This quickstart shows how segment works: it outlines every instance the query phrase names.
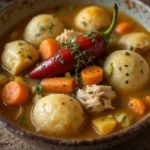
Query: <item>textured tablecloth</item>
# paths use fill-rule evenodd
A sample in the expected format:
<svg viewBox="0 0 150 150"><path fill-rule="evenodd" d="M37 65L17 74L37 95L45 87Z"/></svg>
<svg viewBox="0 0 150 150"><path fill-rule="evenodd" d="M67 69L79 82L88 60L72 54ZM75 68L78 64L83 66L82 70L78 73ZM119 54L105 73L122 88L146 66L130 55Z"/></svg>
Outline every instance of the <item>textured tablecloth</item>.
<svg viewBox="0 0 150 150"><path fill-rule="evenodd" d="M0 150L43 150L36 147L34 145L30 145L27 143L17 138L8 132L7 130L0 126ZM150 150L150 124L149 127L145 128L140 134L131 140L128 141L120 145L118 145L108 150ZM0 8L4 5L5 5L6 1L10 1L12 0L7 0L4 2L1 0L0 1L0 5L1 3ZM142 0L145 2L149 4L150 6L150 0Z"/></svg>

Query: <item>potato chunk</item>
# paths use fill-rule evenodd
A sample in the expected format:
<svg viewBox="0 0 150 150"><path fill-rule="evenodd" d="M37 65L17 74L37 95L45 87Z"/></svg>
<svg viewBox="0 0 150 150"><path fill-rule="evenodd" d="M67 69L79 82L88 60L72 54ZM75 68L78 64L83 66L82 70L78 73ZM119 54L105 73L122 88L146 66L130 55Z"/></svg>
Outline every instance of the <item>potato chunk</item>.
<svg viewBox="0 0 150 150"><path fill-rule="evenodd" d="M135 92L144 88L146 85L149 79L150 72L148 63L145 60L142 56L137 53L130 50L120 50L112 53L107 57L104 63L104 68L103 66L105 78L108 80L112 87L120 92Z"/></svg>
<svg viewBox="0 0 150 150"><path fill-rule="evenodd" d="M117 124L117 121L111 116L106 116L108 117L103 117L97 118L93 120L92 121L93 126L96 131L101 135L107 135L114 130Z"/></svg>
<svg viewBox="0 0 150 150"><path fill-rule="evenodd" d="M70 135L78 133L83 125L85 121L85 117L86 118L82 107L81 106L78 102L78 101L71 97L67 95L63 94L51 94L49 95L44 97L38 100L35 104L34 109L33 107L32 119L34 123L37 128L37 131L41 131L46 133L50 135L54 134L57 135Z"/></svg>
<svg viewBox="0 0 150 150"><path fill-rule="evenodd" d="M26 69L31 66L38 60L39 56L37 51L34 46L33 46L25 41L21 40L17 41L11 42L7 44L6 44L3 52L1 57L2 65L9 71L14 75L16 75L20 73Z"/></svg>
<svg viewBox="0 0 150 150"><path fill-rule="evenodd" d="M150 51L150 36L148 34L141 32L135 32L137 33L132 33L125 35L119 39L118 44L119 49L130 49L140 54L144 54Z"/></svg>
<svg viewBox="0 0 150 150"><path fill-rule="evenodd" d="M27 41L36 46L39 46L42 40L44 40L48 38L56 39L54 38L61 33L62 31L63 33L64 26L61 20L55 16L54 15L46 14L40 14L42 15L38 15L33 18L28 24L25 29L24 33L24 37Z"/></svg>
<svg viewBox="0 0 150 150"><path fill-rule="evenodd" d="M95 6L91 6L87 7L81 10L76 16L74 20L75 24L80 30L84 31L99 30L105 28L106 28L110 25L111 21L111 18L110 17L105 10L99 7Z"/></svg>

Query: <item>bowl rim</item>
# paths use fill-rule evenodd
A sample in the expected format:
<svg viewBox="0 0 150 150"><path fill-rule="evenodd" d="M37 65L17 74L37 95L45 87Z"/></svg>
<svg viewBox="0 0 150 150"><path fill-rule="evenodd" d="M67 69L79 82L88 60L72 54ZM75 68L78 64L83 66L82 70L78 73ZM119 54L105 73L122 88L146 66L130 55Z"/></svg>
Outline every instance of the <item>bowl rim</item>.
<svg viewBox="0 0 150 150"><path fill-rule="evenodd" d="M150 113L148 113L144 118L137 123L128 128L122 130L111 134L103 137L95 138L77 139L71 139L55 138L41 135L37 133L34 133L28 130L21 128L7 120L4 116L0 114L0 125L1 125L7 129L7 130L16 135L25 137L26 138L30 139L43 141L50 144L62 146L84 146L89 146L93 144L95 145L95 144L97 145L101 143L101 144L106 142L115 141L118 137L122 137L131 136L135 134L139 131L139 132L148 124L150 124ZM27 2L29 0L15 0L10 2L0 10L0 13L1 15L11 8L12 7L18 2L20 4ZM137 4L144 6L150 13L150 7L146 4L140 0L131 0L134 2L139 3Z"/></svg>

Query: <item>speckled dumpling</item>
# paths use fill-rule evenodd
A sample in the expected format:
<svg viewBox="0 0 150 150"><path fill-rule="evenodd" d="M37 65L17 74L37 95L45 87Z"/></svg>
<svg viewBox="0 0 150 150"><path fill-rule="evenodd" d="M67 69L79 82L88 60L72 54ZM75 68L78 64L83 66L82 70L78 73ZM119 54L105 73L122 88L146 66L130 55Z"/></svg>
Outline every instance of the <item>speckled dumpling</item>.
<svg viewBox="0 0 150 150"><path fill-rule="evenodd" d="M34 46L30 44L25 41L21 40L17 40L19 41L14 41L6 44L3 52L1 58L2 65L14 75L17 75L23 71L30 67L38 60L39 56L38 52Z"/></svg>
<svg viewBox="0 0 150 150"><path fill-rule="evenodd" d="M150 72L148 63L146 62L144 58L137 53L130 50L120 50L112 53L107 57L104 63L104 71L106 79L107 79L112 86L112 87L121 92L134 92L141 89L146 85L149 78L149 76Z"/></svg>
<svg viewBox="0 0 150 150"><path fill-rule="evenodd" d="M120 38L117 44L117 46L121 49L131 49L136 52L140 54L144 54L148 52L150 52L150 36L147 34L143 32L134 32L136 33L132 33L126 34Z"/></svg>
<svg viewBox="0 0 150 150"><path fill-rule="evenodd" d="M90 6L88 7L87 7L81 10L75 17L74 22L77 27L81 30L84 31L99 30L105 28L106 28L110 25L111 21L111 18L110 17L104 9L97 6Z"/></svg>
<svg viewBox="0 0 150 150"><path fill-rule="evenodd" d="M64 94L52 94L40 99L35 105L32 112L32 119L34 123L37 128L37 130L44 132L51 135L53 134L58 135L66 135L75 134L79 132L84 123L85 119L85 115L83 109L79 103L78 102L78 101L71 97Z"/></svg>
<svg viewBox="0 0 150 150"><path fill-rule="evenodd" d="M55 39L55 37L61 33L62 31L63 33L64 26L61 20L55 16L54 15L46 14L40 14L42 15L38 15L33 18L32 19L27 25L24 32L24 38L29 42L36 46L39 46L42 40L47 39L45 38L50 38Z"/></svg>

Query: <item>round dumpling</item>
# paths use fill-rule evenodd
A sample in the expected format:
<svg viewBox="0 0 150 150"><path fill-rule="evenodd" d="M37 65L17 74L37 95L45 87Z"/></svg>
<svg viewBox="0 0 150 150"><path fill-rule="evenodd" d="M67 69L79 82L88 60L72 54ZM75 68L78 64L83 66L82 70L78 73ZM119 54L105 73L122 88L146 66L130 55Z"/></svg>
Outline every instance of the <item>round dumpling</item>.
<svg viewBox="0 0 150 150"><path fill-rule="evenodd" d="M47 38L51 38L53 39L62 32L63 32L64 26L61 20L55 16L54 15L46 14L40 14L42 15L35 16L28 24L25 29L24 36L25 39L32 44L36 46L39 46L42 40L46 39Z"/></svg>
<svg viewBox="0 0 150 150"><path fill-rule="evenodd" d="M110 25L111 21L111 18L110 17L105 10L99 7L95 6L91 6L87 7L81 10L76 16L74 21L76 26L81 30L84 31L99 30L105 28L106 28Z"/></svg>
<svg viewBox="0 0 150 150"><path fill-rule="evenodd" d="M150 36L148 34L141 32L135 32L137 33L133 33L127 34L121 37L118 42L118 47L121 49L130 49L140 54L143 54L148 52L149 50L150 52Z"/></svg>
<svg viewBox="0 0 150 150"><path fill-rule="evenodd" d="M41 99L35 104L32 114L32 119L38 130L52 135L52 134L59 135L66 135L75 134L79 132L84 123L85 119L85 115L83 109L79 103L78 102L78 101L71 97L67 95L63 94L51 94Z"/></svg>
<svg viewBox="0 0 150 150"><path fill-rule="evenodd" d="M19 41L14 41L6 44L3 52L1 58L2 65L14 75L18 75L18 74L32 66L37 60L38 60L39 56L38 52L34 46L30 44L25 41L21 40L17 40Z"/></svg>
<svg viewBox="0 0 150 150"><path fill-rule="evenodd" d="M134 92L141 89L146 85L149 78L149 74L150 72L148 63L145 60L142 56L137 53L130 50L120 50L112 53L107 57L104 63L104 71L106 79L107 79L112 86L114 88L119 91L124 92Z"/></svg>

